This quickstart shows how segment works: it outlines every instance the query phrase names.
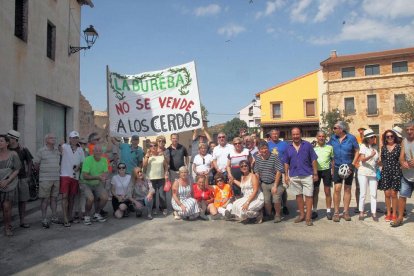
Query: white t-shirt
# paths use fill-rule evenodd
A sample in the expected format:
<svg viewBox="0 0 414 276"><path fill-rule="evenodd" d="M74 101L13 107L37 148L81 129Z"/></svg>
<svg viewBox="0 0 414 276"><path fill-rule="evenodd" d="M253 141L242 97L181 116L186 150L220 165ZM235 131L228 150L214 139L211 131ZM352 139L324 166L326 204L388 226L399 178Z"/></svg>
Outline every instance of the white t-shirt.
<svg viewBox="0 0 414 276"><path fill-rule="evenodd" d="M213 161L213 158L211 154L206 154L206 156L204 156L204 158L199 154L197 154L194 158L193 163L196 167L196 172L199 173L207 172L210 170L212 161Z"/></svg>
<svg viewBox="0 0 414 276"><path fill-rule="evenodd" d="M111 181L111 185L115 187L115 191L116 195L118 195L122 196L126 195L128 190L128 186L130 182L131 176L127 174L128 175L126 175L122 177L119 175L115 175L113 176Z"/></svg>
<svg viewBox="0 0 414 276"><path fill-rule="evenodd" d="M73 152L71 147L70 144L64 144L63 143L62 148L61 173L59 174L62 176L68 176L73 178L74 176L74 172L73 168L75 165L78 166L83 162L85 157L83 149L81 147L77 147L75 151ZM77 171L75 179L79 179L79 171Z"/></svg>
<svg viewBox="0 0 414 276"><path fill-rule="evenodd" d="M222 172L226 171L228 156L234 149L234 146L228 143L223 147L220 145L218 145L214 148L213 153L213 160L217 160L217 165L220 171L221 172Z"/></svg>
<svg viewBox="0 0 414 276"><path fill-rule="evenodd" d="M375 155L371 158L368 160L364 162L360 161L360 166L358 169L358 173L359 175L370 176L376 176L376 167L379 156L378 152L372 147L371 146L367 147L365 144L361 144L359 154L363 154L366 158L367 157L371 155L373 150L375 151Z"/></svg>

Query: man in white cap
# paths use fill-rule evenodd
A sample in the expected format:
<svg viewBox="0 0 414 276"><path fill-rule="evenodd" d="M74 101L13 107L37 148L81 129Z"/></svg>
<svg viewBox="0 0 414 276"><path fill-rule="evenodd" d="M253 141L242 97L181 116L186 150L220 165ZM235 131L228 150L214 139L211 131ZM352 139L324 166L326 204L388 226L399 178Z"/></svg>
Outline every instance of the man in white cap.
<svg viewBox="0 0 414 276"><path fill-rule="evenodd" d="M31 226L25 222L26 210L26 202L30 199L29 184L32 172L32 161L33 157L29 150L19 144L20 134L19 132L14 130L10 130L7 134L10 140L9 147L10 150L15 151L18 155L22 165L19 172L18 177L19 181L18 186L18 206L20 221L20 227L24 228L28 228Z"/></svg>
<svg viewBox="0 0 414 276"><path fill-rule="evenodd" d="M70 221L72 221L72 214L74 203L74 196L78 193L79 185L79 174L82 163L84 159L84 153L83 149L79 145L79 134L76 130L69 133L69 142L61 145L61 151L62 156L61 163L60 186L60 192L62 195L62 205L64 224L65 227L71 227Z"/></svg>

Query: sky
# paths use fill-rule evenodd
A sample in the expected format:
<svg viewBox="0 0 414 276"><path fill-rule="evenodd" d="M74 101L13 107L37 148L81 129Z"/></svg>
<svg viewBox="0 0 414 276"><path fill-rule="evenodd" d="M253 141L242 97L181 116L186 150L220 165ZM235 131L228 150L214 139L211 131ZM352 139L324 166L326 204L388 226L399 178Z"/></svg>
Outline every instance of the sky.
<svg viewBox="0 0 414 276"><path fill-rule="evenodd" d="M224 0L220 1L198 0L92 0L95 7L82 6L82 30L92 24L100 35L90 50L80 52L81 68L81 91L95 110L107 110L106 85L106 65L112 71L122 74L136 74L164 69L194 60L196 64L198 84L201 102L209 112L209 126L226 122L237 116L237 112L249 104L255 98L255 94L274 86L320 68L320 63L329 57L331 50L336 50L338 55L342 55L409 47L414 46L414 0Z"/></svg>

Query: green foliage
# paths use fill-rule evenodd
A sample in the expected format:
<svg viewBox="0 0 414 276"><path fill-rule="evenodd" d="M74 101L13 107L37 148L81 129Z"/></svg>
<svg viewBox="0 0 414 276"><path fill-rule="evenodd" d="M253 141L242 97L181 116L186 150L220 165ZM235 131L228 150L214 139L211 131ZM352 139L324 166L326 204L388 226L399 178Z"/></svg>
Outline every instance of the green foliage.
<svg viewBox="0 0 414 276"><path fill-rule="evenodd" d="M401 121L401 123L405 123L409 122L414 121L414 96L410 95L406 95L406 99L402 107L402 112L399 116Z"/></svg>
<svg viewBox="0 0 414 276"><path fill-rule="evenodd" d="M201 105L201 110L202 118L206 120L207 120L208 115L209 113L205 106L202 104Z"/></svg>
<svg viewBox="0 0 414 276"><path fill-rule="evenodd" d="M230 121L226 122L222 130L227 135L228 141L230 141L235 137L239 136L239 131L242 127L243 128L247 129L247 125L245 121L243 121L238 118L234 118Z"/></svg>
<svg viewBox="0 0 414 276"><path fill-rule="evenodd" d="M321 116L322 125L321 130L325 131L329 137L332 133L332 130L337 121L343 121L348 124L353 121L352 120L352 119L347 117L346 114L342 113L338 108L336 108L331 111L322 113Z"/></svg>

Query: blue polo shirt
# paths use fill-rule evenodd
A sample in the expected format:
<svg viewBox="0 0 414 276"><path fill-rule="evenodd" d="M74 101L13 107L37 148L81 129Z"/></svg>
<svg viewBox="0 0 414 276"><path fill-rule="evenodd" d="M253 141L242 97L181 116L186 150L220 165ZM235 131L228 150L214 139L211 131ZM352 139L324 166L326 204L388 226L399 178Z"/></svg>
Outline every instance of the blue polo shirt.
<svg viewBox="0 0 414 276"><path fill-rule="evenodd" d="M144 154L143 150L139 145L137 148L133 149L130 144L122 143L119 146L120 149L121 161L122 162L126 164L127 168L126 173L131 174L133 169L142 163L143 158Z"/></svg>
<svg viewBox="0 0 414 276"><path fill-rule="evenodd" d="M269 150L271 153L279 156L280 160L283 160L283 157L289 144L287 142L280 140L279 140L276 142L269 140L268 142ZM284 172L284 166L282 172L283 174Z"/></svg>
<svg viewBox="0 0 414 276"><path fill-rule="evenodd" d="M340 142L339 137L335 135L332 135L329 142L327 144L333 146L335 167L338 168L340 165L344 164L348 164L348 165L352 164L354 158L355 152L355 151L359 149L359 146L357 141L354 135L347 133L346 134L346 135L342 141L343 142Z"/></svg>
<svg viewBox="0 0 414 276"><path fill-rule="evenodd" d="M307 141L302 140L298 152L293 145L294 144L289 144L286 151L284 155L283 162L289 165L289 177L300 176L306 176L313 175L313 169L312 162L318 159L318 157L313 148L311 144Z"/></svg>

